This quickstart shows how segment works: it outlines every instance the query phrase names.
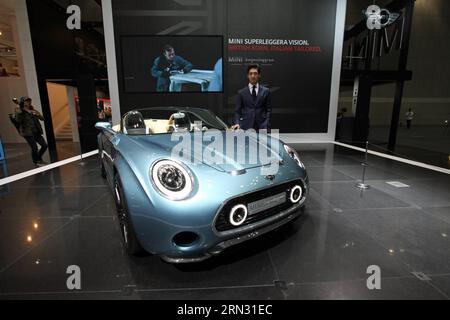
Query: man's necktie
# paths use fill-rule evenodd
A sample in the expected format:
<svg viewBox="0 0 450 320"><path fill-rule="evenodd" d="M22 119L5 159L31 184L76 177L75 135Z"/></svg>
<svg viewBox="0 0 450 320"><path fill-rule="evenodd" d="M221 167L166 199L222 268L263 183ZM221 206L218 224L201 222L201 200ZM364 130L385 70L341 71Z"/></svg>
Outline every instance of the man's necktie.
<svg viewBox="0 0 450 320"><path fill-rule="evenodd" d="M257 96L256 93L256 87L257 86L253 85L252 93L252 97L255 102Z"/></svg>

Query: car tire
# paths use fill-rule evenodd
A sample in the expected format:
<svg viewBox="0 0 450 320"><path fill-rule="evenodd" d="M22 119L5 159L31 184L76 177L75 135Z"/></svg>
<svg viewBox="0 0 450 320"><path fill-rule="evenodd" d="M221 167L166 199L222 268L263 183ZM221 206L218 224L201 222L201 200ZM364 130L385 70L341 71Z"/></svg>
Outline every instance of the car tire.
<svg viewBox="0 0 450 320"><path fill-rule="evenodd" d="M116 176L114 183L114 196L116 204L118 221L121 234L122 243L128 255L133 255L138 256L144 254L145 251L140 244L135 232L135 230L130 217L125 197L124 196L122 185L120 181L119 177Z"/></svg>

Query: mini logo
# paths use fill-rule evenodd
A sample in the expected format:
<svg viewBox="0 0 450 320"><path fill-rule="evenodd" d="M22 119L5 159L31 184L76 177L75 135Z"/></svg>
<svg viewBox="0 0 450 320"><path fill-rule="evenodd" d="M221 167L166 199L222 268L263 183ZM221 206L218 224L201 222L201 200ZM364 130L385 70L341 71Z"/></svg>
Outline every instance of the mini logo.
<svg viewBox="0 0 450 320"><path fill-rule="evenodd" d="M275 179L275 175L267 175L264 177L268 180L273 181Z"/></svg>
<svg viewBox="0 0 450 320"><path fill-rule="evenodd" d="M389 24L390 20L390 12L386 9L381 9L379 6L375 5L371 5L365 10L365 15L367 19L366 24L368 29L371 30L376 29L380 29L385 26Z"/></svg>

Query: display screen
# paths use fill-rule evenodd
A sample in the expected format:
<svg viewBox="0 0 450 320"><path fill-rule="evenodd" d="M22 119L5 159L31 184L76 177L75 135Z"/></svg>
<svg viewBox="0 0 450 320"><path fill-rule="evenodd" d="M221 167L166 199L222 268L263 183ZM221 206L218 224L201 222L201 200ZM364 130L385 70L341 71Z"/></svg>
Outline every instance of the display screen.
<svg viewBox="0 0 450 320"><path fill-rule="evenodd" d="M121 41L124 91L130 93L139 93L158 92L167 93L190 92L223 92L222 63L223 41L222 36L122 36Z"/></svg>

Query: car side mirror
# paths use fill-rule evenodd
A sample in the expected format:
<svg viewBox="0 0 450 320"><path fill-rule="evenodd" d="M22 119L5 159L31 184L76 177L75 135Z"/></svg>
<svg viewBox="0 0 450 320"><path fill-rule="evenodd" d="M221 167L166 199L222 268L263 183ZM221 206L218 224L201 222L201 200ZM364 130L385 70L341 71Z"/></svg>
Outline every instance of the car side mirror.
<svg viewBox="0 0 450 320"><path fill-rule="evenodd" d="M95 124L95 128L99 130L104 130L111 131L112 129L112 125L108 122L98 122Z"/></svg>

